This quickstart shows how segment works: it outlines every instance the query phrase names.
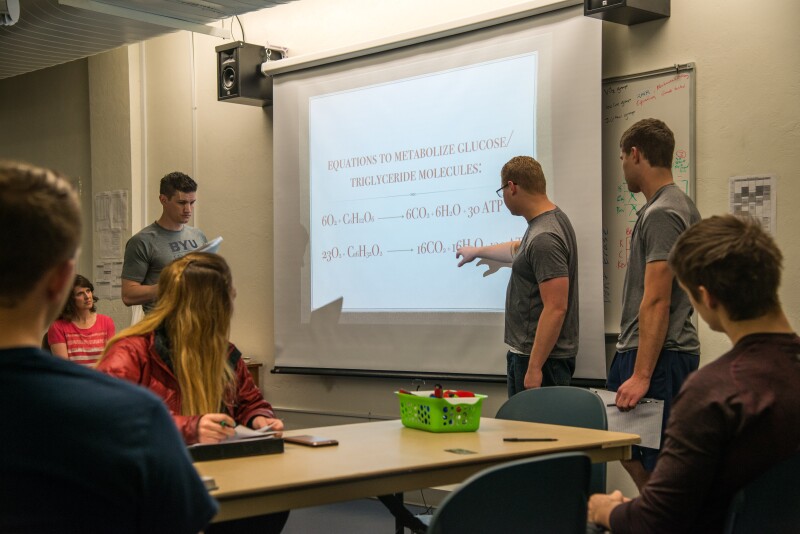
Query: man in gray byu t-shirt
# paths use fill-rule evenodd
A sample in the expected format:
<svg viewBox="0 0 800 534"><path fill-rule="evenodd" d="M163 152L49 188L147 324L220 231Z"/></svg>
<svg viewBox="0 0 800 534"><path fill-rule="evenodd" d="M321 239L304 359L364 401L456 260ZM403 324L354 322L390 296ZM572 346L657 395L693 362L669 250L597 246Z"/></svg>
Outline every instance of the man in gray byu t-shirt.
<svg viewBox="0 0 800 534"><path fill-rule="evenodd" d="M184 173L174 172L161 178L159 199L163 208L161 217L154 223L144 228L129 239L126 245L122 275L122 301L129 306L141 304L146 313L155 305L158 292L158 280L162 269L173 260L197 249L207 242L206 236L198 229L186 225L191 217L196 199L197 183Z"/></svg>
<svg viewBox="0 0 800 534"><path fill-rule="evenodd" d="M699 342L696 330L691 321L692 308L688 297L679 285L667 263L669 252L681 233L700 220L700 215L691 199L677 187L672 176L672 161L675 144L673 133L661 120L644 119L631 126L623 135L620 143L622 167L628 189L634 193L642 192L648 202L639 212L631 237L630 254L623 292L623 306L617 351L608 374L607 389L617 392L616 405L622 412L634 409L643 397L662 399L664 403L662 433L669 415L672 399L677 394L688 375L699 367ZM634 446L632 460L622 462L639 488L643 487L655 466L659 450Z"/></svg>
<svg viewBox="0 0 800 534"><path fill-rule="evenodd" d="M575 368L579 334L578 305L578 262L576 238L569 218L547 198L545 177L539 163L531 157L517 156L506 163L501 172L501 186L498 190L511 214L522 216L528 221L528 227L522 240L483 247L460 247L455 255L462 258L458 267L479 258L511 264L512 271L507 290L505 322L505 341L510 348L507 355L507 380L509 397L523 390L542 386L569 385Z"/></svg>

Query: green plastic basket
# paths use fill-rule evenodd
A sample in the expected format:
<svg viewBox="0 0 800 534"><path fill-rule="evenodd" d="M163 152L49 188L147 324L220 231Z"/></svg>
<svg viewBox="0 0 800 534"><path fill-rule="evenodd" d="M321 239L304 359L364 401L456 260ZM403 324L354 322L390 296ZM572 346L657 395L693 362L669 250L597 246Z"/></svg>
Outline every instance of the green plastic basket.
<svg viewBox="0 0 800 534"><path fill-rule="evenodd" d="M436 398L425 395L429 392L417 392L424 395L408 394L396 392L400 403L400 411L402 424L407 427L438 433L451 432L471 432L479 429L482 401L487 395L475 395L475 397L447 398Z"/></svg>

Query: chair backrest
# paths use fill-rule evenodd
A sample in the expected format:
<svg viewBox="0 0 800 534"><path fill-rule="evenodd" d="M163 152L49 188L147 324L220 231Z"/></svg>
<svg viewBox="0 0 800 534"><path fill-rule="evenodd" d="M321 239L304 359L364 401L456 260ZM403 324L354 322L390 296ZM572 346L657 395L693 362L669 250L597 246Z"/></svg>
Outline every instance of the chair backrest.
<svg viewBox="0 0 800 534"><path fill-rule="evenodd" d="M508 399L500 408L496 415L496 419L503 419L570 426L602 430L607 430L608 426L606 407L598 395L586 389L567 386L554 386L525 390ZM590 493L606 493L606 463L593 464L590 488Z"/></svg>
<svg viewBox="0 0 800 534"><path fill-rule="evenodd" d="M445 499L432 517L427 534L462 534L472 532L500 532L504 533L537 532L560 534L584 534L586 530L588 490L591 463L588 456L582 453L560 453L524 459L489 468L471 477Z"/></svg>
<svg viewBox="0 0 800 534"><path fill-rule="evenodd" d="M774 466L744 487L736 494L730 506L725 529L725 534L740 534L756 532L796 532L800 526L800 451L788 459Z"/></svg>

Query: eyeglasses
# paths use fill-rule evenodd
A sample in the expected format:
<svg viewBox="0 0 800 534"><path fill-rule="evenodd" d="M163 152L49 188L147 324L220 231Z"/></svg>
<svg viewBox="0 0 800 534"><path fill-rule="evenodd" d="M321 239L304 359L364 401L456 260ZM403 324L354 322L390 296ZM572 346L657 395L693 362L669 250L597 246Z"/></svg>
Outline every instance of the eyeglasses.
<svg viewBox="0 0 800 534"><path fill-rule="evenodd" d="M498 197L503 198L503 192L501 191L507 187L508 187L511 182L509 181L510 182L506 182L506 184L496 190L496 193Z"/></svg>

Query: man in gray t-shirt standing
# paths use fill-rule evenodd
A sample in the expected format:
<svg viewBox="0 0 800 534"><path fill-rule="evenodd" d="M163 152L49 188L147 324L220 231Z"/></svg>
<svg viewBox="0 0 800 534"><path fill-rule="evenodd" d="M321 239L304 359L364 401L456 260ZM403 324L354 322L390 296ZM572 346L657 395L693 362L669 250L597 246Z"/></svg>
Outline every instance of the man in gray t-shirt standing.
<svg viewBox="0 0 800 534"><path fill-rule="evenodd" d="M159 219L130 238L126 245L122 275L122 300L128 306L141 304L146 313L154 306L158 293L158 280L162 269L173 260L197 249L207 242L206 236L198 229L185 225L191 218L196 200L197 183L191 178L182 172L173 172L161 178L159 199L163 209Z"/></svg>
<svg viewBox="0 0 800 534"><path fill-rule="evenodd" d="M678 392L687 376L699 366L699 340L691 318L693 310L689 298L679 285L667 263L670 250L681 234L692 225L700 221L701 217L693 202L674 182L671 169L675 143L672 131L660 120L644 119L631 126L623 135L620 142L622 168L629 191L643 193L647 201L640 211L631 236L630 254L624 285L620 334L617 349L608 377L607 389L617 392L616 405L622 411L632 410L644 396L664 400L664 424L668 418L672 399ZM639 488L643 487L655 465L659 450L634 447L633 458L622 463Z"/></svg>
<svg viewBox="0 0 800 534"><path fill-rule="evenodd" d="M458 267L479 258L510 264L512 269L506 295L505 342L510 348L507 355L507 380L509 397L523 390L542 386L569 385L575 368L579 334L578 307L578 262L576 237L569 219L546 195L546 182L540 164L531 157L517 156L506 163L501 172L501 186L497 191L512 214L522 216L529 222L522 240L481 247L462 247L457 250L456 257L462 257Z"/></svg>

